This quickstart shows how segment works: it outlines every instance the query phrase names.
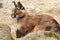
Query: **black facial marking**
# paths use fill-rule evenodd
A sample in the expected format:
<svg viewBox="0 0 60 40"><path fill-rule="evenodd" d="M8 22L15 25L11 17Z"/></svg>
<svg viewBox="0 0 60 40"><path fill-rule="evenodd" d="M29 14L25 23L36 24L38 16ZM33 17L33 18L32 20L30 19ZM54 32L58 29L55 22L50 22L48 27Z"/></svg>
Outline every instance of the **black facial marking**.
<svg viewBox="0 0 60 40"><path fill-rule="evenodd" d="M12 14L11 16L12 18L16 18L16 14Z"/></svg>

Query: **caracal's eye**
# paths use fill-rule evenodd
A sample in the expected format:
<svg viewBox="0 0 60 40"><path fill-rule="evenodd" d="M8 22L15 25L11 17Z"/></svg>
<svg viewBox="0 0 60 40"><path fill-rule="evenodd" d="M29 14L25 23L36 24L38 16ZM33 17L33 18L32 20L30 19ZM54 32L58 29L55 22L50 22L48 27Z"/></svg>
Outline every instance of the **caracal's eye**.
<svg viewBox="0 0 60 40"><path fill-rule="evenodd" d="M15 12L16 12L16 11L15 10Z"/></svg>

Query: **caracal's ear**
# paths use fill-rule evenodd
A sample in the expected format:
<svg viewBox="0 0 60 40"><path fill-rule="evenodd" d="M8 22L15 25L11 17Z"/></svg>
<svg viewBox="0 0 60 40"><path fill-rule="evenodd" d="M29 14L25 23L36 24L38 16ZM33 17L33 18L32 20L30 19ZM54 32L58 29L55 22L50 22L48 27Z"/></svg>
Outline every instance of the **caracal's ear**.
<svg viewBox="0 0 60 40"><path fill-rule="evenodd" d="M15 1L11 1L14 3L15 8L17 8L17 5Z"/></svg>
<svg viewBox="0 0 60 40"><path fill-rule="evenodd" d="M22 9L20 10L25 10L24 6L21 4L21 2L16 3L18 4L18 8Z"/></svg>

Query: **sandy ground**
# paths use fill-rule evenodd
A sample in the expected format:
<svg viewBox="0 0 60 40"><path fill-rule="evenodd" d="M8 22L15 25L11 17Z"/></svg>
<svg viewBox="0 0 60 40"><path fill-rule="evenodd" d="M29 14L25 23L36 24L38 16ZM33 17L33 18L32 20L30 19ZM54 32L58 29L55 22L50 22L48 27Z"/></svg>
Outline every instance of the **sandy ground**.
<svg viewBox="0 0 60 40"><path fill-rule="evenodd" d="M59 19L60 15L60 0L15 0L14 1L18 2L19 1L25 6L27 12L31 15L35 15L46 14L51 16L57 20L60 25L60 17ZM0 23L2 24L6 24L10 26L11 30L11 32L14 39L16 35L15 36L15 32L17 28L17 26L16 19L13 19L11 18L12 10L14 7L13 3L12 2L13 0L0 0L0 7L1 5L0 9ZM3 4L1 4L1 3L2 3Z"/></svg>

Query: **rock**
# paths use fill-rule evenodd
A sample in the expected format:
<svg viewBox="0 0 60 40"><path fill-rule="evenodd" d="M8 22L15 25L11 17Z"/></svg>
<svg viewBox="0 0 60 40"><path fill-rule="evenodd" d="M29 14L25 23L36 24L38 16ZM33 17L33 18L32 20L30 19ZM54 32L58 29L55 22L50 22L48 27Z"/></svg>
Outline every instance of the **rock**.
<svg viewBox="0 0 60 40"><path fill-rule="evenodd" d="M11 30L8 25L0 24L0 40L13 40L11 36Z"/></svg>
<svg viewBox="0 0 60 40"><path fill-rule="evenodd" d="M18 39L19 40L60 40L60 35L52 32L49 32L40 31L36 32L30 33L29 34L22 38Z"/></svg>

